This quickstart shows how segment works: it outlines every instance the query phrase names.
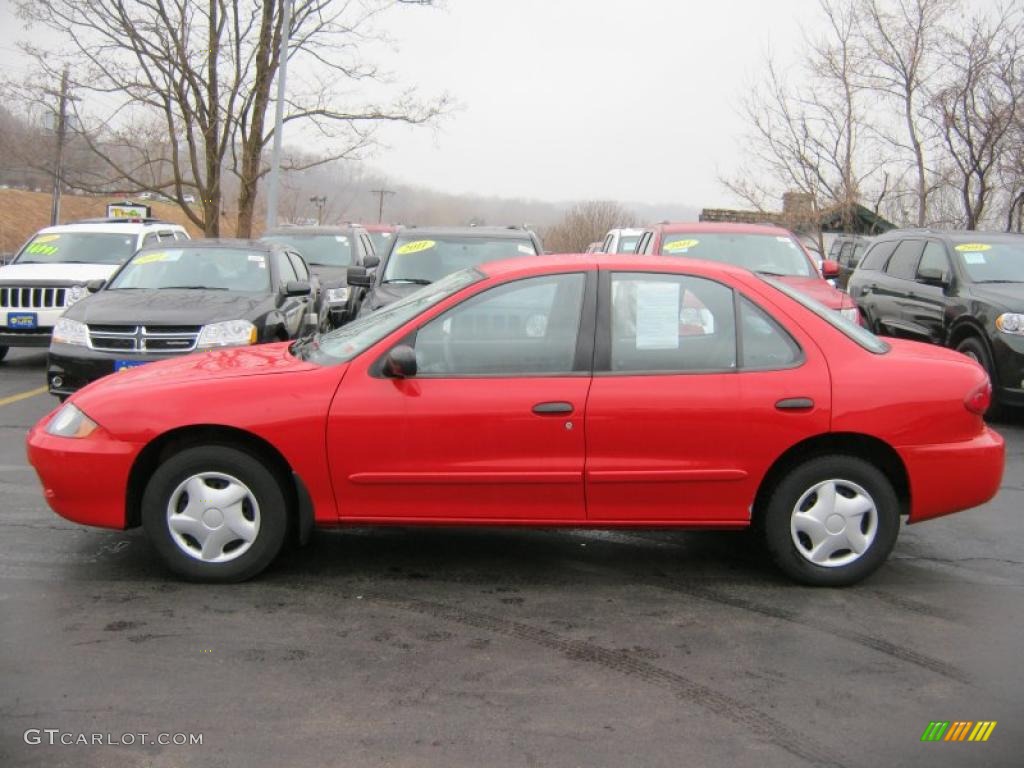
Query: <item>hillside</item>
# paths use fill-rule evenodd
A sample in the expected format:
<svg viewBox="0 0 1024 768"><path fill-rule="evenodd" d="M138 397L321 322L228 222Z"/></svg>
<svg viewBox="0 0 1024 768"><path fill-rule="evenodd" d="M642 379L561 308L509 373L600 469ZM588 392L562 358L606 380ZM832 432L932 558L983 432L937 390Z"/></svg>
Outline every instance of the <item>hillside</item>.
<svg viewBox="0 0 1024 768"><path fill-rule="evenodd" d="M49 193L12 189L0 190L0 253L12 253L22 246L33 233L48 225L50 220L51 197ZM81 219L105 216L107 202L123 202L123 198L103 196L89 196L64 194L61 203L61 224ZM191 224L177 205L149 201L154 215L185 226L193 237L199 236L201 231ZM232 226L226 226L225 234L230 235Z"/></svg>

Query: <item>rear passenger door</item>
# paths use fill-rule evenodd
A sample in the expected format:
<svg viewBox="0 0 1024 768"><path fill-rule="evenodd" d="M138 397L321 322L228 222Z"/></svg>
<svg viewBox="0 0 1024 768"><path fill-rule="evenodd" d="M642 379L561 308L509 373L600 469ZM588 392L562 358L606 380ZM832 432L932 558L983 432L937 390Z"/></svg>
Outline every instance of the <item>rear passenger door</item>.
<svg viewBox="0 0 1024 768"><path fill-rule="evenodd" d="M917 334L911 331L907 318L909 301L916 287L917 267L925 245L925 239L908 239L900 242L890 257L883 272L877 273L876 280L873 288L875 310L874 319L880 332L886 335L910 338L916 338Z"/></svg>
<svg viewBox="0 0 1024 768"><path fill-rule="evenodd" d="M739 295L728 285L702 277L659 273L603 272L594 376L587 405L586 428L587 459L585 476L588 520L651 526L666 522L705 525L746 524L759 481L768 467L786 448L805 437L827 431L831 406L828 370L819 349L799 328L786 328L753 300Z"/></svg>

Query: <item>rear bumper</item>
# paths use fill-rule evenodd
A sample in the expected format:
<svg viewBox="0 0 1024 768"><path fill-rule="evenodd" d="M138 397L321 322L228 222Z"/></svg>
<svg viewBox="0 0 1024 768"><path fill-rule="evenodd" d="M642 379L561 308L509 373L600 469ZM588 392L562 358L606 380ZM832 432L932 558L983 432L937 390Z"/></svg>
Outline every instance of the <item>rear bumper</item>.
<svg viewBox="0 0 1024 768"><path fill-rule="evenodd" d="M910 480L911 508L908 522L913 523L975 507L987 502L998 493L1004 470L1005 452L1003 437L986 427L982 434L969 441L945 444L901 447L897 449L906 467Z"/></svg>
<svg viewBox="0 0 1024 768"><path fill-rule="evenodd" d="M123 530L126 526L126 492L129 473L141 447L114 439L101 428L87 438L77 439L58 437L47 434L44 430L53 414L49 415L29 431L27 438L28 458L40 479L47 503L59 515L71 521L88 525Z"/></svg>

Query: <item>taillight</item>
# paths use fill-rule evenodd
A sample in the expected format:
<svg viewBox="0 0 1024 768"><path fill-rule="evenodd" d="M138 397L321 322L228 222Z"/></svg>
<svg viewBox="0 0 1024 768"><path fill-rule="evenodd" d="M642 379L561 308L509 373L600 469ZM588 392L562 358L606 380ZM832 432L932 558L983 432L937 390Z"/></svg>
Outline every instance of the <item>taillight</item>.
<svg viewBox="0 0 1024 768"><path fill-rule="evenodd" d="M987 379L967 395L964 401L965 408L969 411L976 414L983 415L988 409L991 403L991 399L992 391L990 382Z"/></svg>

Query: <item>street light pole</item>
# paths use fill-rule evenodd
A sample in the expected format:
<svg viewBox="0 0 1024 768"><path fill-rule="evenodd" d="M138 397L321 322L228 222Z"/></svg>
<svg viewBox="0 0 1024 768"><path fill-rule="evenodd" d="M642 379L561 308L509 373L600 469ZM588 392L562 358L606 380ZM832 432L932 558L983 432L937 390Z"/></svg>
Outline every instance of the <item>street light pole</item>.
<svg viewBox="0 0 1024 768"><path fill-rule="evenodd" d="M316 204L318 212L317 221L318 226L322 224L322 218L327 199L327 196L313 196L309 198L309 202Z"/></svg>
<svg viewBox="0 0 1024 768"><path fill-rule="evenodd" d="M268 183L266 229L276 228L277 220L280 155L282 140L286 77L289 43L291 16L293 0L283 0L281 41L280 42L275 123L270 172Z"/></svg>

